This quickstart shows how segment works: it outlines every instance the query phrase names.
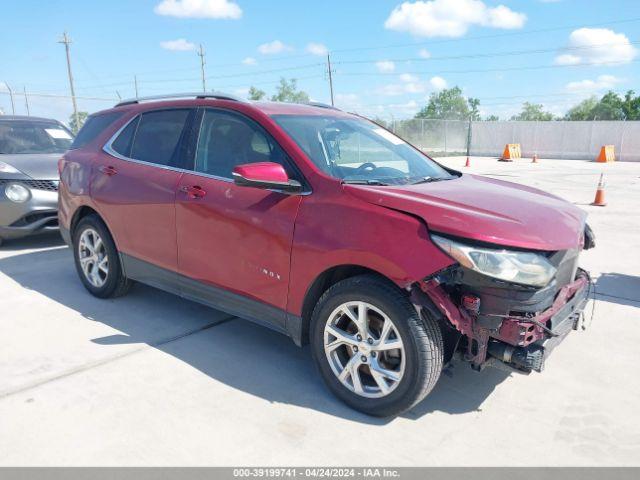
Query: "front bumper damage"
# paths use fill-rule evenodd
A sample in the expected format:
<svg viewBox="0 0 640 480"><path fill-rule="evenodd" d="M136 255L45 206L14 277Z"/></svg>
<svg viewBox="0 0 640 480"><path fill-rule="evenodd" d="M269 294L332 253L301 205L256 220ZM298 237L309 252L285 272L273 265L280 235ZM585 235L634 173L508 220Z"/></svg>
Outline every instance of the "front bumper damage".
<svg viewBox="0 0 640 480"><path fill-rule="evenodd" d="M545 361L553 349L566 338L570 331L579 327L584 308L588 300L591 284L588 272L578 269L572 279L561 288L553 287L530 292L510 291L504 284L500 286L505 295L496 302L495 289L491 289L491 294L486 294L487 289L471 289L462 284L452 288L446 281L451 278L450 272L415 284L412 288L412 302L440 321L446 337L455 343L453 350L461 350L464 358L475 369L480 370L487 366L505 367L523 373L543 370ZM488 297L488 308L473 312L461 305L460 297L471 290L481 298Z"/></svg>

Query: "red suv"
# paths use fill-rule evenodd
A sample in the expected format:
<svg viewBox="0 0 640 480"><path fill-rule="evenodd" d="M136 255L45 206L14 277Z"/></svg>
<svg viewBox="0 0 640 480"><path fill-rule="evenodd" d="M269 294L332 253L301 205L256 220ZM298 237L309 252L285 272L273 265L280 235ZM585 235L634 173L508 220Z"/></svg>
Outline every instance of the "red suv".
<svg viewBox="0 0 640 480"><path fill-rule="evenodd" d="M299 346L310 342L314 361L330 390L349 405L371 415L393 416L415 405L434 388L444 364L457 352L476 369L492 364L526 373L541 370L548 352L579 324L590 286L589 276L577 266L580 251L594 244L582 210L557 197L532 188L460 172L444 167L378 124L328 106L246 102L221 93L125 101L114 108L92 115L59 165L61 175L59 217L63 235L72 248L78 273L88 291L101 299L125 294L133 281L139 281L272 328L291 337Z"/></svg>

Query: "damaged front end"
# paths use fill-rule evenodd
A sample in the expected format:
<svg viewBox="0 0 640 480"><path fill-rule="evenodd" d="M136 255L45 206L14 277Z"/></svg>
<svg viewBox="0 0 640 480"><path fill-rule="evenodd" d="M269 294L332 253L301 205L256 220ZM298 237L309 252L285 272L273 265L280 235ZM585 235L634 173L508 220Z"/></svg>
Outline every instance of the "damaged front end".
<svg viewBox="0 0 640 480"><path fill-rule="evenodd" d="M541 372L548 354L573 330L579 328L591 288L589 273L577 267L580 249L551 252L521 253L543 257L529 260L532 266L524 264L521 268L539 274L519 277L511 271L509 275L528 281L529 285L506 280L480 272L473 255L477 250L482 254L493 251L486 246L471 248L470 262L454 252L448 251L459 263L411 286L412 302L441 322L449 359L455 351L461 351L465 360L471 363L473 368L479 370L489 365L504 366L522 373ZM588 229L585 249L594 245L592 232ZM453 240L438 238L438 245L448 247ZM511 255L512 251L494 250L500 254ZM545 280L544 275L551 274L550 280ZM497 269L495 275L505 277Z"/></svg>

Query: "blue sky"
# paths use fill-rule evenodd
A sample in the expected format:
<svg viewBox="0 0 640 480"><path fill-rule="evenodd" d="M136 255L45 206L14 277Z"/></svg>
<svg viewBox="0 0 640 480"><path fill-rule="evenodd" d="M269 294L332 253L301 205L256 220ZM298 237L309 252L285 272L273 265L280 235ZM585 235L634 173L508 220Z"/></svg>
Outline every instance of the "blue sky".
<svg viewBox="0 0 640 480"><path fill-rule="evenodd" d="M499 0L364 1L150 0L112 0L108 2L11 0L3 3L0 33L0 109L11 114L11 105L4 81L16 92L16 114L26 113L22 88L28 89L31 113L67 120L72 108L69 98L38 96L34 94L68 95L68 84L63 46L56 42L65 29L72 39L72 63L80 109L94 111L111 106L119 96L134 96L134 74L138 77L140 95L200 90L201 86L197 45L202 43L206 50L207 88L244 95L251 84L271 94L280 76L292 78L317 101L330 101L324 51L331 52L337 106L386 119L410 117L425 104L429 94L447 86L459 85L467 96L480 97L482 114L498 113L503 119L519 111L522 101L537 102L558 115L585 97L611 89L620 92L632 89L639 91L640 3L636 0Z"/></svg>

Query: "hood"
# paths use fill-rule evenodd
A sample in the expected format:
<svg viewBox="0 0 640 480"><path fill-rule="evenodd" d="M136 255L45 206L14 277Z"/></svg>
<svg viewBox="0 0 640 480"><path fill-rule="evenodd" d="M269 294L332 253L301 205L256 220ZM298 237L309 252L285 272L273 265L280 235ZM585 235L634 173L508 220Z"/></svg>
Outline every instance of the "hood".
<svg viewBox="0 0 640 480"><path fill-rule="evenodd" d="M452 180L413 185L393 186L378 186L344 185L346 191L364 201L417 216L425 221L430 231L496 244L518 248L553 251L579 247L586 217L586 213L572 204L558 197L530 187L480 176L466 174Z"/></svg>
<svg viewBox="0 0 640 480"><path fill-rule="evenodd" d="M58 160L62 157L63 153L57 153L53 154L0 154L0 161L10 165L32 179L45 180L57 180L59 177L57 166ZM19 178L18 174L8 176Z"/></svg>

